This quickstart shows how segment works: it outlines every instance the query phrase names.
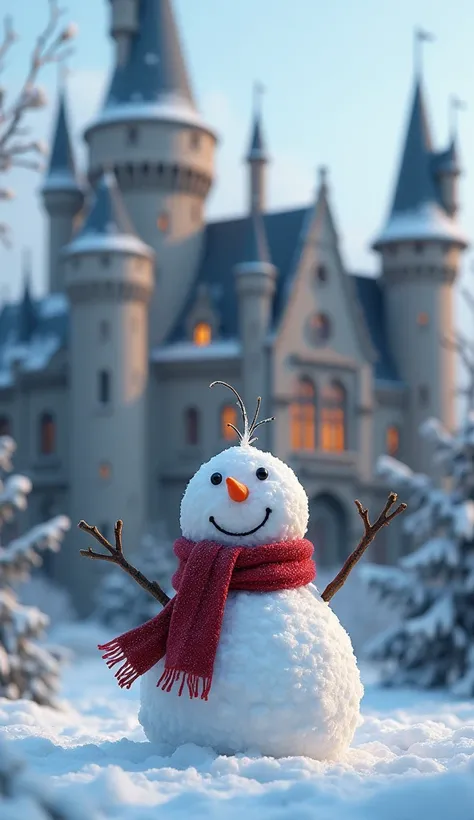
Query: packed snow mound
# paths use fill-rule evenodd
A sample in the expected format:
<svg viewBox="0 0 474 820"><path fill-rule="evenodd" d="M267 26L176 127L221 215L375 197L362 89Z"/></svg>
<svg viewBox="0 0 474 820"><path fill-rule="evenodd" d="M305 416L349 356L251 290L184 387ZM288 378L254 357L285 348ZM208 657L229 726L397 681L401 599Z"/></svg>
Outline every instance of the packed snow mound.
<svg viewBox="0 0 474 820"><path fill-rule="evenodd" d="M208 701L179 696L177 690L165 692L156 686L164 667L164 659L141 678L141 706L139 719L150 741L174 748L187 743L210 747L222 754L253 752L279 757L299 754L318 759L336 759L350 746L358 721L363 689L350 639L334 613L321 599L315 587L310 586L268 594L237 592L229 592L214 669L214 676Z"/></svg>
<svg viewBox="0 0 474 820"><path fill-rule="evenodd" d="M294 472L290 467L270 453L261 451L253 446L235 446L221 452L202 465L189 481L181 503L180 523L183 536L195 541L212 540L225 545L254 546L303 537L308 525L308 501L305 491ZM229 497L225 480L228 476L235 478L249 489L248 499L238 504ZM225 534L208 519L212 516L221 528L231 533L251 533L244 537ZM268 478L260 481L256 474L257 470L264 467L268 472ZM222 482L215 486L210 479L215 472L222 476ZM272 510L264 525L259 527L265 519L267 509Z"/></svg>
<svg viewBox="0 0 474 820"><path fill-rule="evenodd" d="M137 719L137 689L120 691L96 651L96 658L78 658L66 671L62 697L70 703L60 712L25 701L12 702L0 699L0 730L12 752L28 760L28 771L52 783L58 798L82 810L82 818L92 818L94 809L108 820L218 820L354 820L420 820L420 812L430 820L469 820L474 802L474 701L456 699L443 693L420 693L403 690L381 690L367 680L362 706L363 722L357 728L353 744L338 762L319 761L306 757L275 758L252 754L225 756L192 744L183 745L170 755L146 741ZM91 629L79 642L84 647L97 643L97 628ZM34 820L27 812L19 815L22 820ZM78 647L78 625L74 625L75 643ZM85 809L85 800L93 810Z"/></svg>

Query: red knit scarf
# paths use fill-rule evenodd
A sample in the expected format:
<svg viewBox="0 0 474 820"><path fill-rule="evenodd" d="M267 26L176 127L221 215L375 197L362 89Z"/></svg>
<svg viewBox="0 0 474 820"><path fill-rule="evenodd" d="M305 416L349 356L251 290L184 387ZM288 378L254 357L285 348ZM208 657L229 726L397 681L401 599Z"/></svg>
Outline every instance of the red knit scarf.
<svg viewBox="0 0 474 820"><path fill-rule="evenodd" d="M133 682L151 668L166 655L165 669L156 685L169 692L175 683L180 681L179 696L187 684L190 698L198 697L201 683L201 699L208 699L227 596L229 589L262 592L296 588L310 583L315 578L315 566L312 560L313 546L306 538L254 547L227 547L211 541L194 542L185 538L178 538L174 545L174 551L179 560L179 566L172 579L173 585L177 593L157 616L144 624L127 632L105 645L98 645L109 668L120 662L124 662L115 675L120 687L130 688Z"/></svg>

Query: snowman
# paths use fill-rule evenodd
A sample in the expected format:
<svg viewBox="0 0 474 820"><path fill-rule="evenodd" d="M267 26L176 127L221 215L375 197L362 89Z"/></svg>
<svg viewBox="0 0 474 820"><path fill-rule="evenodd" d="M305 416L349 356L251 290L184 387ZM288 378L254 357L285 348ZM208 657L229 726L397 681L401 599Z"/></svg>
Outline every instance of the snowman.
<svg viewBox="0 0 474 820"><path fill-rule="evenodd" d="M255 428L273 419L257 420L261 400L250 425L243 402L234 387L217 381L234 392L243 417L243 431L235 430L241 441L203 464L188 483L180 507L181 536L173 546L180 565L172 580L177 593L171 600L124 559L121 541L122 522L117 522L115 548L94 528L81 521L79 526L98 539L118 563L166 606L153 620L100 647L109 668L121 663L116 675L120 686L129 688L139 676L141 680L140 722L149 741L173 750L186 742L213 748L219 754L256 753L277 757L303 755L319 760L340 758L350 745L359 719L363 688L350 638L327 603L379 529L406 507L401 504L394 513L386 514L396 498L394 493L374 526L369 523L367 511L356 501L365 524L365 537L330 587L321 595L314 583L313 545L304 538L308 524L308 497L293 470L276 457L253 446ZM80 552L89 557L101 557L90 549Z"/></svg>

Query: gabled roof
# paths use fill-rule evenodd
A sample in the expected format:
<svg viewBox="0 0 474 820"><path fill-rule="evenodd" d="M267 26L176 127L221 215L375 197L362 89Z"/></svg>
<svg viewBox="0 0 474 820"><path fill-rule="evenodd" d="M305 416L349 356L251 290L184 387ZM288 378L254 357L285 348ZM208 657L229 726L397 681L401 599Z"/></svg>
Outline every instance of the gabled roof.
<svg viewBox="0 0 474 820"><path fill-rule="evenodd" d="M70 188L80 190L78 182L66 107L64 90L62 88L59 93L58 104L48 168L41 190L61 190Z"/></svg>
<svg viewBox="0 0 474 820"><path fill-rule="evenodd" d="M352 274L351 277L355 282L358 298L361 305L372 343L377 355L374 368L376 380L401 383L390 349L387 336L387 325L385 316L384 293L380 282L377 278L366 275Z"/></svg>
<svg viewBox="0 0 474 820"><path fill-rule="evenodd" d="M25 268L24 275L24 286L23 295L19 305L18 328L18 340L21 344L29 342L37 326L37 320L36 307L31 295L30 269L29 265Z"/></svg>
<svg viewBox="0 0 474 820"><path fill-rule="evenodd" d="M0 312L0 387L10 387L14 381L11 365L18 362L22 370L26 372L40 371L47 367L53 356L68 343L69 314L67 297L62 293L49 295L39 300L31 300L31 307L35 314L35 326L27 341L21 338L21 321L22 302L5 304Z"/></svg>
<svg viewBox="0 0 474 820"><path fill-rule="evenodd" d="M188 338L187 331L187 318L196 301L200 284L205 284L213 305L221 321L219 335L221 339L238 339L238 312L233 269L242 259L242 250L249 227L249 217L207 224L203 253L195 281L181 313L168 338L167 343L185 342ZM263 222L268 240L269 255L278 272L277 285L273 308L273 325L278 322L283 312L292 282L295 264L312 208L303 208L296 210L263 214ZM361 304L371 341L376 352L375 377L399 384L399 378L389 349L384 316L383 293L377 280L366 276L354 276L347 274L355 282L357 299Z"/></svg>
<svg viewBox="0 0 474 820"><path fill-rule="evenodd" d="M67 255L76 254L109 251L132 253L149 256L153 253L149 247L139 239L128 215L113 172L107 171L101 178L97 187L92 205L83 225L72 241L64 250Z"/></svg>
<svg viewBox="0 0 474 820"><path fill-rule="evenodd" d="M202 257L193 286L179 317L167 341L179 341L187 338L186 320L192 307L196 302L199 284L205 284L221 321L220 334L222 338L236 338L238 334L237 300L234 277L234 267L243 261L244 250L251 225L249 217L211 223L206 227ZM274 305L275 312L279 311L280 300L278 295L283 291L285 279L290 275L295 251L308 211L307 207L302 209L265 214L262 218L267 238L270 258L277 269L277 289Z"/></svg>
<svg viewBox="0 0 474 820"><path fill-rule="evenodd" d="M238 262L249 263L261 262L264 263L271 263L271 259L266 230L264 218L262 214L259 210L253 209L246 221L241 258Z"/></svg>
<svg viewBox="0 0 474 820"><path fill-rule="evenodd" d="M467 244L464 235L455 219L448 214L445 208L437 175L442 166L446 171L446 167L454 161L454 146L443 152L434 152L421 81L418 77L415 86L406 135L393 201L389 216L383 229L372 246L378 250L387 242L407 240L438 239L442 241L455 242L464 247Z"/></svg>

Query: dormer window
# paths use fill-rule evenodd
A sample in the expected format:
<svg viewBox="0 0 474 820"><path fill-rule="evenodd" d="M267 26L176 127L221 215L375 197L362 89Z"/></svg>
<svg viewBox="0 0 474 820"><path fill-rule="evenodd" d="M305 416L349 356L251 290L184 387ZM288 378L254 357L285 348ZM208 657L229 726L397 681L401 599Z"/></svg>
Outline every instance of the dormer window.
<svg viewBox="0 0 474 820"><path fill-rule="evenodd" d="M212 339L212 330L211 325L207 322L199 322L194 326L193 335L193 341L195 345L200 346L205 346L209 345Z"/></svg>

